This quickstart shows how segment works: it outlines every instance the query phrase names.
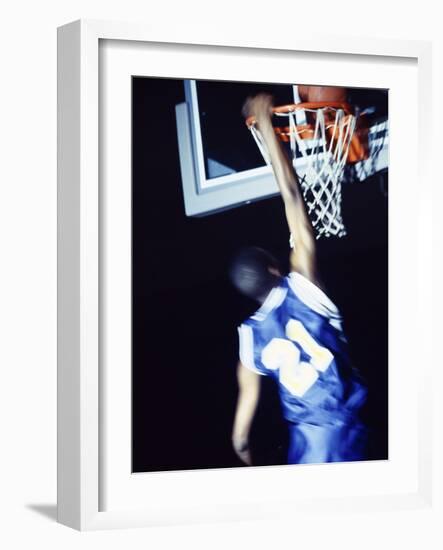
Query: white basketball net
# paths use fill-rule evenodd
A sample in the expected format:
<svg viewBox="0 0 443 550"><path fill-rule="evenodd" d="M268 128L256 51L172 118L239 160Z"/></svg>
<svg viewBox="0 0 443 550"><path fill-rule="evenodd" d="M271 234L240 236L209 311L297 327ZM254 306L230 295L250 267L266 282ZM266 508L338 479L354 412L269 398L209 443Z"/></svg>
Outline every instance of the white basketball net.
<svg viewBox="0 0 443 550"><path fill-rule="evenodd" d="M297 128L297 118L302 110L296 110L286 113L274 113L274 116L285 117L289 118L289 142L294 170L298 164L297 172L308 213L316 233L316 238L334 236L341 237L347 234L343 223L341 211L341 199L342 191L341 187L344 169L356 123L356 118L352 115L346 115L343 110L329 107L324 107L316 110L308 109L303 110L315 113L315 123L312 138L306 139L301 138L304 129ZM265 143L259 129L254 124L249 127L266 163L271 166L270 157ZM335 113L335 119L325 122L325 111Z"/></svg>

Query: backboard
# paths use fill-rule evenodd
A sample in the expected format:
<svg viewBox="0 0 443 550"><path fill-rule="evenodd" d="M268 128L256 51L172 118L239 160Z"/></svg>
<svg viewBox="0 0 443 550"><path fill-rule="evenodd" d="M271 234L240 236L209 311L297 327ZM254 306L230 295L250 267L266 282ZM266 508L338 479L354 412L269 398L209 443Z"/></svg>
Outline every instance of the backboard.
<svg viewBox="0 0 443 550"><path fill-rule="evenodd" d="M271 168L267 166L250 133L246 126L241 112L242 106L247 97L266 92L272 95L276 106L299 102L297 85L244 82L194 80L184 80L185 102L176 106L177 131L185 209L187 216L200 216L276 195L278 191ZM346 170L344 184L361 181L388 167L388 89L348 88L349 100L356 112L365 113L369 123L369 158L356 164ZM303 158L297 158L295 167L300 176L303 172Z"/></svg>

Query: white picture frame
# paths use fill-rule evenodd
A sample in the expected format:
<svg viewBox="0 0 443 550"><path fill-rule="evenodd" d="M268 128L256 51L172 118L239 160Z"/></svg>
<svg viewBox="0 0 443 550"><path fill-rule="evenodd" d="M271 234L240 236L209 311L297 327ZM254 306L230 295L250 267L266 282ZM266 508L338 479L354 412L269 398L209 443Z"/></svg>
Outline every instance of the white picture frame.
<svg viewBox="0 0 443 550"><path fill-rule="evenodd" d="M355 465L338 465L331 474L324 469L316 472L330 488L326 496L315 490L310 497L308 491L301 500L284 489L293 475L286 467L241 469L222 473L213 471L170 473L167 479L160 475L150 478L159 491L164 487L174 492L174 486L184 488L190 479L196 488L197 500L191 503L186 497L158 502L147 496L145 506L123 500L104 510L100 485L106 477L102 461L108 445L103 440L103 369L100 343L106 295L101 283L106 264L103 260L103 233L107 228L101 221L103 190L99 174L101 148L99 123L100 103L99 86L101 41L118 41L129 49L139 43L156 46L152 56L160 56L163 49L193 46L208 58L218 47L233 58L245 50L283 56L293 52L383 58L394 64L413 59L418 87L417 113L419 142L411 144L412 165L418 169L422 201L432 196L432 179L429 175L430 139L425 120L430 116L431 46L428 42L362 39L342 36L328 37L299 32L296 38L282 36L253 39L243 36L212 35L209 42L205 34L188 36L185 28L164 33L153 26L101 21L77 21L60 28L58 32L58 416L58 519L60 523L82 530L241 519L259 519L263 517L291 517L295 509L299 513L327 513L331 506L340 513L358 509L364 511L430 508L432 500L431 402L429 398L433 360L431 348L422 350L422 371L418 383L404 382L416 399L417 407L412 407L412 426L417 426L415 454L397 488L381 493L352 495L352 482L342 494L332 480L343 475L343 466L351 468ZM420 207L421 218L410 222L416 225L417 233L411 236L408 248L392 252L392 268L412 249L422 267L411 274L413 300L418 313L431 316L431 288L428 283L432 246L413 247L420 237L430 231L425 209ZM258 499L252 490L249 499L242 501L226 494L221 498L204 492L203 486L226 482L227 474L238 484L267 488ZM392 224L394 236L401 238L401 215L394 214ZM413 353L404 361L411 367L419 343L414 343ZM394 387L394 407L391 418L398 416ZM415 201L411 196L405 210L412 209ZM355 468L351 478L362 476ZM130 395L122 395L123 402L128 403ZM280 500L285 506L269 506Z"/></svg>

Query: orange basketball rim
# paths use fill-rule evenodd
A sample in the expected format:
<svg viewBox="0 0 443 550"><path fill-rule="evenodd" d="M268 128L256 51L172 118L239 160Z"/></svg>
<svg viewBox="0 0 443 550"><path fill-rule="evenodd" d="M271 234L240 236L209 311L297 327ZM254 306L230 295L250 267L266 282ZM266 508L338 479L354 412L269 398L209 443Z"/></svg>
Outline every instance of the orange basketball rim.
<svg viewBox="0 0 443 550"><path fill-rule="evenodd" d="M274 122L281 116L287 116L298 111L304 111L312 115L310 118L314 118L319 109L323 110L325 117L325 127L328 143L332 142L333 146L336 145L337 135L335 121L335 114L338 110L342 110L345 115L343 121L344 126L349 125L354 116L351 106L347 102L331 101L324 101L320 102L304 102L273 107L272 111L274 115ZM357 122L350 141L348 153L346 159L346 164L353 164L369 158L368 138L368 133L369 129L364 115L357 117ZM315 123L311 121L304 124L297 124L294 129L287 125L281 126L275 125L274 130L278 138L285 143L289 143L291 139L291 133L295 131L301 139L306 140L313 139L315 132ZM248 128L256 127L257 123L254 116L248 116L245 121Z"/></svg>

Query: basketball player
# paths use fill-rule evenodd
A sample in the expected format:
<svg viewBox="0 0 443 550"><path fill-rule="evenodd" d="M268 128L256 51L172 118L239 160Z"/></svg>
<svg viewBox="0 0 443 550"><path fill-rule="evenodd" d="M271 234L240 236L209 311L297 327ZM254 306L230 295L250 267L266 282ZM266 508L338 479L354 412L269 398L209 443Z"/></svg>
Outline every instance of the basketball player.
<svg viewBox="0 0 443 550"><path fill-rule="evenodd" d="M272 376L277 381L284 415L289 427L288 463L315 463L362 460L366 458L365 449L366 434L365 427L359 419L359 412L366 399L366 390L358 375L351 366L339 311L324 292L317 270L315 238L311 224L306 212L297 177L275 134L271 121L272 100L269 96L261 94L245 102L243 115L254 117L269 151L273 170L283 200L293 248L290 254L290 273L285 277L276 260L267 252L258 248L249 248L241 251L232 262L229 276L237 289L258 303L260 308L239 327L240 343L240 361L238 367L239 392L232 437L234 450L245 464L252 465L249 443L249 434L259 398L260 375Z"/></svg>

